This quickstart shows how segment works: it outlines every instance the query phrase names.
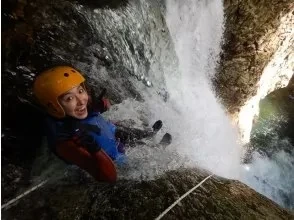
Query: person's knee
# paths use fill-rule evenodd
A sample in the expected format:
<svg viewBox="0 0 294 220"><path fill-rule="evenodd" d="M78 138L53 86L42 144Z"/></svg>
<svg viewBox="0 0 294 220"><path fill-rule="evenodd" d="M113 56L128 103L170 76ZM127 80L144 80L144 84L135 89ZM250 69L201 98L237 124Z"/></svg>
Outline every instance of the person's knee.
<svg viewBox="0 0 294 220"><path fill-rule="evenodd" d="M97 175L96 173L95 178L96 179L99 181L103 181L112 183L117 181L117 173L116 168L111 158L102 150L97 152L93 155L96 162Z"/></svg>

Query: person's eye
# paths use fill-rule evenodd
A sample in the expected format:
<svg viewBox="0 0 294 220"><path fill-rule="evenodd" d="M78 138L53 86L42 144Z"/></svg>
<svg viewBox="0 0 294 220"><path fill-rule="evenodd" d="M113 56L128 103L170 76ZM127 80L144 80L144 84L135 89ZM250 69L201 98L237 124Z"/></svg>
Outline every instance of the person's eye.
<svg viewBox="0 0 294 220"><path fill-rule="evenodd" d="M79 91L79 93L84 93L85 90L82 88L80 88Z"/></svg>
<svg viewBox="0 0 294 220"><path fill-rule="evenodd" d="M73 97L71 96L69 96L64 99L66 100L64 101L69 102L73 100Z"/></svg>

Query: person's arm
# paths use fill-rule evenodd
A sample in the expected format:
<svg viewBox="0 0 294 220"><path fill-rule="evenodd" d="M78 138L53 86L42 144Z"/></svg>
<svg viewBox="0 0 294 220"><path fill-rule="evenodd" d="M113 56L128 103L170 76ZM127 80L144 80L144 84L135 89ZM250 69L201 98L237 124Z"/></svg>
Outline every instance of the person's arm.
<svg viewBox="0 0 294 220"><path fill-rule="evenodd" d="M107 98L103 98L93 103L93 110L97 112L102 113L106 111L110 108L111 105L109 100Z"/></svg>
<svg viewBox="0 0 294 220"><path fill-rule="evenodd" d="M85 170L97 180L102 181L113 183L117 180L117 174L116 169L110 157L101 149L95 152L91 153L83 147L79 146L76 141L69 139L71 140L64 140L58 142L56 148L56 152L60 157L66 161L76 165Z"/></svg>
<svg viewBox="0 0 294 220"><path fill-rule="evenodd" d="M98 97L95 97L94 92L90 90L89 92L90 96L89 100L91 107L92 105L92 110L96 112L102 113L106 111L110 108L111 105L109 99L108 99L104 97L106 93L107 90L104 87Z"/></svg>

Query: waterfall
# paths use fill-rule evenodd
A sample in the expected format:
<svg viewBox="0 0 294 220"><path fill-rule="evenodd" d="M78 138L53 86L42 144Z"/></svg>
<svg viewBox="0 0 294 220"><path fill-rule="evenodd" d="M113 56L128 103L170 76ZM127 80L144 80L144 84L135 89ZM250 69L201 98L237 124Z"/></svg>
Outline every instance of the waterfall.
<svg viewBox="0 0 294 220"><path fill-rule="evenodd" d="M149 75L149 79L152 83L153 89L145 89L140 82L136 85L144 98L144 103L129 99L120 104L117 110L110 112L112 119L131 118L138 122L145 115L151 123L161 118L164 124L163 132L170 132L174 138L172 144L164 149L158 148L154 149L141 146L128 152L131 166L128 173L124 173L125 178L136 178L143 176L152 177L168 170L175 169L181 166L190 167L200 167L218 175L231 178L237 178L240 170L240 147L237 143L237 131L232 126L223 108L220 104L212 88L211 79L214 75L220 51L223 29L223 10L222 1L217 0L211 1L194 1L166 1L165 18L172 41L173 49L176 53L176 57L171 55L166 58L160 60L162 68L156 68L151 65L153 72ZM163 87L167 95L165 101L158 94L158 87ZM156 45L161 48L161 53L165 53L166 48L161 45ZM160 82L160 75L163 78Z"/></svg>
<svg viewBox="0 0 294 220"><path fill-rule="evenodd" d="M173 170L183 167L200 167L220 176L241 180L260 192L279 202L278 197L271 197L269 188L264 189L261 176L270 176L271 166L278 174L279 168L269 160L258 157L252 164L249 173L241 164L242 148L238 143L237 129L232 126L211 85L211 80L214 76L220 53L224 21L223 1L219 0L166 0L164 7L156 1L141 0L131 1L123 8L92 9L79 5L74 4L73 11L82 18L85 24L89 25L91 42L87 38L82 42L77 36L70 45L78 45L81 51L77 57L75 47L73 55L69 59L79 69L88 74L90 84L99 87L107 85L108 91L113 93L113 97L124 101L112 107L104 116L114 121L132 120L132 127L145 129L147 124L152 125L156 120L161 119L164 125L157 135L134 148L127 148L128 164L120 169L120 178L129 179L145 179L149 180L169 170ZM173 137L172 144L166 147L156 144L165 132L169 132ZM67 50L60 52L59 44L53 44L52 54L58 54L63 58L72 54ZM75 30L76 23L71 22L72 28L58 28L62 30ZM281 181L282 176L271 181L274 185ZM286 156L282 153L275 156L280 160ZM288 189L286 184L281 189ZM161 16L164 11L164 20ZM54 16L48 15L53 20ZM53 24L57 23L54 19Z"/></svg>
<svg viewBox="0 0 294 220"><path fill-rule="evenodd" d="M231 125L229 120L217 99L210 83L210 79L214 76L215 69L220 51L223 29L223 10L222 1L218 0L210 1L166 1L167 10L166 15L166 20L174 45L179 62L179 68L177 73L171 74L167 73L165 76L170 97L169 101L173 108L177 108L177 115L173 115L173 118L166 118L176 137L176 141L177 151L183 155L187 156L192 163L209 170L215 174L227 177L234 178L238 176L240 160L240 148L237 143L237 134L235 129ZM164 111L164 115L160 115L160 118L169 117L171 116Z"/></svg>
<svg viewBox="0 0 294 220"><path fill-rule="evenodd" d="M167 111L157 117L166 118L177 139L176 149L179 153L186 156L198 166L205 168L218 175L231 178L236 178L285 207L293 208L293 157L281 149L270 158L254 153L252 164L245 166L241 165L241 147L238 143L237 133L228 120L211 87L210 80L214 74L220 50L223 28L223 12L222 1L218 0L210 1L190 1L168 0L166 4L167 8L166 19L179 61L179 69L177 73L165 75L172 108L177 108L177 114L171 117ZM269 143L282 148L286 145L290 145L289 149L293 149L289 141L278 139Z"/></svg>

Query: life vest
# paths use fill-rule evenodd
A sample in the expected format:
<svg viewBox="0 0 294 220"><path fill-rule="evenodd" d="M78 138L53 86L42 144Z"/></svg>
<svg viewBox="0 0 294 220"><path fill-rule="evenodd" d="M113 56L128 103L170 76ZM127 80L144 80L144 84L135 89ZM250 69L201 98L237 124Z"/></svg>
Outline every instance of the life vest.
<svg viewBox="0 0 294 220"><path fill-rule="evenodd" d="M111 159L119 164L126 162L126 156L122 153L119 152L117 148L118 144L115 137L116 126L110 122L106 120L97 112L93 112L88 114L87 118L81 120L72 118L62 119L61 120L50 117L48 117L46 121L47 133L47 137L49 145L52 151L56 154L56 145L57 141L67 140L72 138L80 129L80 124L87 125L93 125L100 129L100 132L88 131L91 135L95 137L96 143L98 143L100 147L104 150Z"/></svg>

